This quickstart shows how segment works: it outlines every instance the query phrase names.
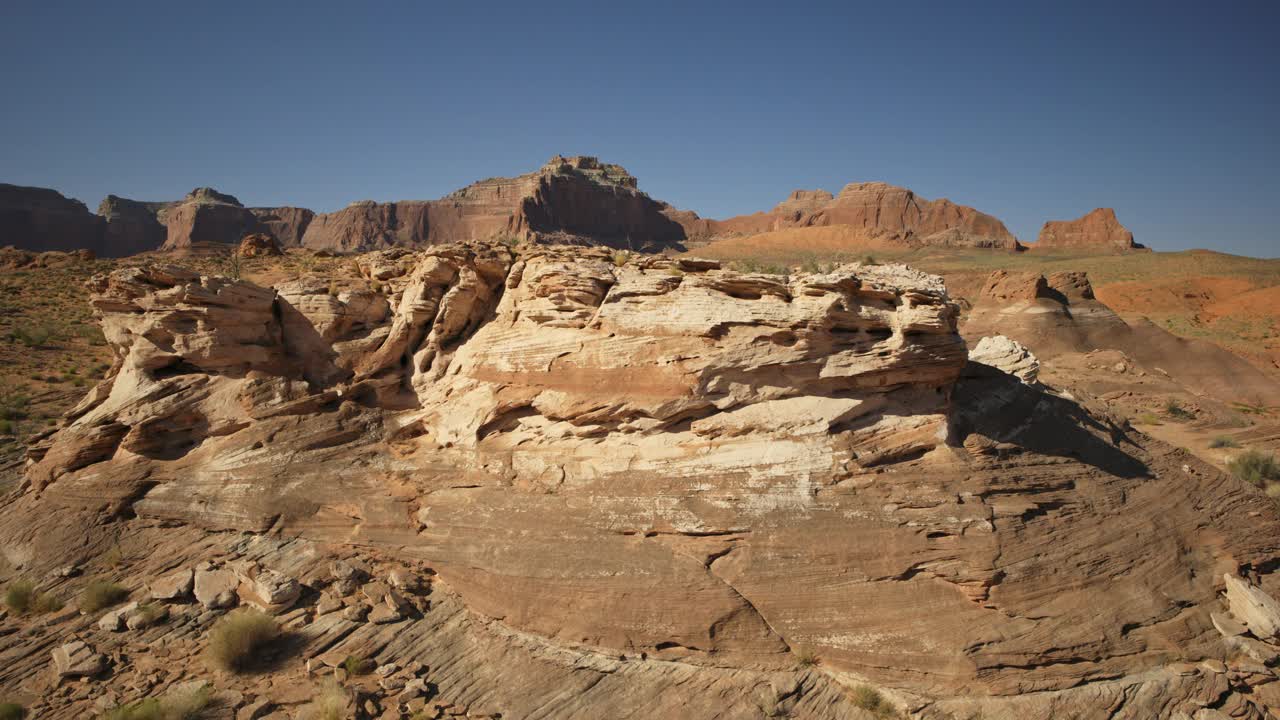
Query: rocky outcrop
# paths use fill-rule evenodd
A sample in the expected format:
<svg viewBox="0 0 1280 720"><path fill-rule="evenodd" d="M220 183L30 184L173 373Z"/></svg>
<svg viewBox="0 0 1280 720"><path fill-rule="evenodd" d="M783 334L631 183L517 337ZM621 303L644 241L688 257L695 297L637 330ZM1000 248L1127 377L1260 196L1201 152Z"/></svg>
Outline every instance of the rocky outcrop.
<svg viewBox="0 0 1280 720"><path fill-rule="evenodd" d="M105 221L106 244L116 251L116 255L125 256L159 249L165 243L167 235L166 225L168 209L176 203L170 202L145 202L109 195L99 205L97 212Z"/></svg>
<svg viewBox="0 0 1280 720"><path fill-rule="evenodd" d="M771 211L711 222L710 233L715 236L756 234L797 227L830 226L846 226L856 231L865 239L917 245L1015 250L1022 248L1016 239L997 218L946 199L928 200L908 189L881 182L862 182L846 185L836 197L822 190L797 190Z"/></svg>
<svg viewBox="0 0 1280 720"><path fill-rule="evenodd" d="M1039 234L1038 240L1034 247L1038 250L1094 250L1120 252L1148 249L1134 242L1134 235L1119 222L1112 208L1098 208L1075 220L1046 222Z"/></svg>
<svg viewBox="0 0 1280 720"><path fill-rule="evenodd" d="M856 718L855 688L877 686L886 704L924 718L1108 716L1143 719L1224 706L1236 717L1263 717L1253 679L1197 670L1188 661L1237 657L1215 628L1224 566L1276 567L1277 510L1261 492L1081 406L1001 373L968 373L954 306L938 278L900 266L846 266L829 273L782 276L734 272L693 258L617 258L597 248L448 244L413 253L398 249L357 259L361 277L302 277L273 289L151 265L95 277L91 298L118 361L55 434L35 444L23 486L0 517L0 548L27 573L70 564L87 548L136 533L145 578L194 567L193 591L203 607L316 601L316 609L281 615L297 625L299 646L339 658L364 650L379 665L423 661L441 695L513 716L595 717L603 706L638 717L754 717L780 707L798 717ZM430 570L431 603L405 603L406 581L365 582L352 557L359 554ZM1085 307L1081 277L1003 284L1061 296ZM0 668L0 681L22 683L31 666L25 660ZM200 564L211 547L231 544L225 562ZM1259 586L1272 597L1280 584L1268 574Z"/></svg>
<svg viewBox="0 0 1280 720"><path fill-rule="evenodd" d="M272 236L260 233L256 233L243 237L236 251L237 255L245 258L279 256L283 254L281 249Z"/></svg>
<svg viewBox="0 0 1280 720"><path fill-rule="evenodd" d="M248 209L256 217L258 225L257 230L272 237L283 248L296 247L300 246L306 231L316 214L309 208L287 207L262 208L256 207Z"/></svg>
<svg viewBox="0 0 1280 720"><path fill-rule="evenodd" d="M167 237L162 249L168 251L186 251L203 244L238 244L244 236L256 231L259 221L257 216L243 205L233 196L220 193L210 188L197 188L191 192L180 202L167 209L166 215Z"/></svg>
<svg viewBox="0 0 1280 720"><path fill-rule="evenodd" d="M672 209L637 190L637 181L618 165L602 163L591 157L554 157L538 171L513 178L494 178L477 182L438 200L385 203L359 201L338 212L316 216L301 240L306 247L347 251L379 249L394 246L414 247L506 237L608 246L638 250L681 249L687 233L680 223L666 215Z"/></svg>
<svg viewBox="0 0 1280 720"><path fill-rule="evenodd" d="M86 249L100 256L118 255L104 244L104 221L90 212L82 202L67 198L51 189L0 184L0 246L13 246L19 249L35 251L70 251Z"/></svg>
<svg viewBox="0 0 1280 720"><path fill-rule="evenodd" d="M1014 376L1026 384L1035 384L1040 368L1039 360L1023 345L1002 335L983 337L969 353L970 362L989 366Z"/></svg>

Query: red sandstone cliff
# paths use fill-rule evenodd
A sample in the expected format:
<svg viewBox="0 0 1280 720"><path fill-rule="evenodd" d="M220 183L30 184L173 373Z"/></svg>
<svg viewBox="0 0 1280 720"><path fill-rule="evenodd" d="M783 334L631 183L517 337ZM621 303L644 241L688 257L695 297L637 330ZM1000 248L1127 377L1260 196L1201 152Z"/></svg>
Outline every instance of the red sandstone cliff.
<svg viewBox="0 0 1280 720"><path fill-rule="evenodd" d="M1112 208L1098 208L1075 220L1067 221L1047 221L1040 232L1036 249L1107 249L1117 251L1145 250L1145 246L1135 243L1133 234L1119 222Z"/></svg>

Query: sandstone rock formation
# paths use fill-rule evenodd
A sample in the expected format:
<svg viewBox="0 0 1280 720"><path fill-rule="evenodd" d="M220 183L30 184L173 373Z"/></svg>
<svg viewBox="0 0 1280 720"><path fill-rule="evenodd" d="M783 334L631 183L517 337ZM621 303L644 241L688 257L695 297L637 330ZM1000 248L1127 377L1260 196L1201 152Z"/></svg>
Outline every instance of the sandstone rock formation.
<svg viewBox="0 0 1280 720"><path fill-rule="evenodd" d="M57 192L49 189L0 184L0 246L11 245L20 249L36 251L68 251L86 249L100 256L114 255L103 241L104 225L102 219L90 213L83 203L63 196Z"/></svg>
<svg viewBox="0 0 1280 720"><path fill-rule="evenodd" d="M137 266L94 278L92 300L117 363L54 434L33 446L24 482L0 515L0 543L8 562L28 573L67 565L123 536L146 548L130 571L157 579L194 566L193 593L208 608L277 597L323 597L325 613L289 615L308 661L364 654L379 666L423 663L443 696L502 717L689 717L866 717L852 698L858 685L878 686L888 704L922 718L1174 717L1210 708L1259 720L1271 705L1261 693L1270 671L1248 674L1210 616L1224 611L1222 574L1243 563L1274 568L1280 516L1263 493L1091 410L1000 373L969 373L954 306L938 278L900 266L846 266L825 274L778 276L732 272L711 261L651 256L618 261L602 249L451 244L359 257L359 276L300 278L273 289L168 267ZM992 291L1062 295L1074 311L1089 307L1083 277L997 278ZM432 592L429 604L404 597L415 583L357 569L375 562L422 568ZM5 687L31 683L46 669L21 654L0 667ZM191 613L182 628L207 628L207 615ZM1280 585L1269 573L1259 591L1273 596Z"/></svg>
<svg viewBox="0 0 1280 720"><path fill-rule="evenodd" d="M1118 350L1149 368L1158 368L1194 392L1211 396L1225 402L1245 401L1265 404L1280 403L1280 390L1268 375L1243 359L1212 343L1178 337L1144 319L1124 320L1096 298L1085 272L1059 272L1045 276L1035 272L994 271L977 293L972 309L965 314L960 330L972 344L988 335L1004 334L1028 348L1043 361L1068 353L1086 353L1102 347Z"/></svg>
<svg viewBox="0 0 1280 720"><path fill-rule="evenodd" d="M278 256L283 254L281 249L272 236L260 233L256 233L243 237L236 251L239 256L247 258L257 257Z"/></svg>
<svg viewBox="0 0 1280 720"><path fill-rule="evenodd" d="M300 247L307 228L316 215L312 210L304 208L284 206L286 207L263 208L255 207L248 209L257 218L258 232L270 235L282 248Z"/></svg>
<svg viewBox="0 0 1280 720"><path fill-rule="evenodd" d="M401 246L417 247L452 242L482 240L505 236L588 244L599 244L635 250L682 249L686 234L684 228L665 214L670 208L637 190L637 181L618 165L600 163L595 157L556 157L537 171L513 178L494 178L477 182L438 200L387 203L357 202L338 212L318 215L308 226L301 243L310 248L352 251Z"/></svg>
<svg viewBox="0 0 1280 720"><path fill-rule="evenodd" d="M1047 221L1041 230L1034 249L1041 250L1101 250L1119 252L1147 249L1142 245L1135 243L1133 234L1119 222L1112 208L1098 208L1077 219L1069 221Z"/></svg>
<svg viewBox="0 0 1280 720"><path fill-rule="evenodd" d="M164 244L167 236L167 211L176 203L168 202L145 202L108 195L99 205L97 212L105 221L106 244L113 250L112 256L126 256L158 249Z"/></svg>
<svg viewBox="0 0 1280 720"><path fill-rule="evenodd" d="M259 222L257 216L234 197L206 187L193 190L180 202L168 208L166 216L167 238L161 249L170 251L185 250L204 243L236 244L246 235L255 231Z"/></svg>
<svg viewBox="0 0 1280 720"><path fill-rule="evenodd" d="M970 362L983 364L995 368L1019 378L1025 384L1035 384L1040 368L1038 359L1023 345L1002 335L983 337L969 353Z"/></svg>
<svg viewBox="0 0 1280 720"><path fill-rule="evenodd" d="M830 226L846 226L866 239L878 239L914 245L987 248L1011 250L1022 249L1016 239L997 218L946 199L928 200L907 189L880 182L861 182L846 185L836 197L822 190L797 190L770 212L742 216L712 222L709 232L715 236L755 234L797 227Z"/></svg>

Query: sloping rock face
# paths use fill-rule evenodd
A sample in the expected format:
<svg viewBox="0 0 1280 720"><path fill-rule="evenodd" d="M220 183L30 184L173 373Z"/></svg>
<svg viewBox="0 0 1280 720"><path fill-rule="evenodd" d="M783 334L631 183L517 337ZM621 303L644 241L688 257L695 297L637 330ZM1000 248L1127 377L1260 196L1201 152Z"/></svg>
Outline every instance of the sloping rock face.
<svg viewBox="0 0 1280 720"><path fill-rule="evenodd" d="M167 251L186 250L203 243L238 244L242 237L255 231L259 221L257 216L234 197L209 188L197 188L191 192L180 202L168 208L166 216L167 238L162 248Z"/></svg>
<svg viewBox="0 0 1280 720"><path fill-rule="evenodd" d="M592 157L556 157L536 172L513 178L495 178L474 183L439 200L386 203L357 202L338 212L316 216L301 241L306 247L349 251L386 248L393 246L419 247L444 243L483 240L506 236L570 243L604 245L635 250L682 249L687 233L681 223L667 216L670 208L637 190L637 181L618 165L602 163Z"/></svg>
<svg viewBox="0 0 1280 720"><path fill-rule="evenodd" d="M434 680L444 695L502 710L503 717L705 717L755 717L784 698L796 717L861 718L851 690L868 683L918 718L1172 717L1208 706L1230 708L1234 717L1263 717L1247 685L1184 663L1229 653L1211 620L1225 573L1242 563L1275 568L1280 517L1263 493L1105 418L998 371L969 373L954 306L938 278L900 266L845 266L831 273L788 277L731 272L710 261L648 257L619 264L603 249L547 247L516 254L499 243L363 255L357 277L301 278L274 289L167 268L133 268L94 278L92 300L118 362L54 435L35 448L22 492L0 517L0 544L9 562L27 569L67 564L73 555L127 531L164 546L163 572L195 565L213 530L272 533L254 547L295 543L276 565L318 563L322 548L355 546L433 570L432 610L420 619L362 635L370 646L447 669ZM820 671L797 665L797 656L818 658Z"/></svg>
<svg viewBox="0 0 1280 720"><path fill-rule="evenodd" d="M1041 250L1099 250L1121 252L1148 249L1135 242L1133 234L1119 222L1112 208L1098 208L1077 219L1068 221L1047 221L1041 230L1035 248Z"/></svg>
<svg viewBox="0 0 1280 720"><path fill-rule="evenodd" d="M91 213L83 203L65 197L51 189L0 184L0 246L11 245L19 249L38 251L67 251L87 249L102 257L114 254L103 244L103 220Z"/></svg>
<svg viewBox="0 0 1280 720"><path fill-rule="evenodd" d="M170 202L150 202L133 200L109 194L99 205L97 212L105 221L107 244L118 252L121 257L159 249L165 243L167 236L166 224L168 209L177 203Z"/></svg>
<svg viewBox="0 0 1280 720"><path fill-rule="evenodd" d="M717 235L754 234L792 227L843 225L860 230L869 239L882 239L916 245L983 248L1016 250L1022 247L998 218L946 199L928 200L908 189L881 182L863 182L847 184L836 197L822 190L798 190L768 213L759 213L713 222L711 233Z"/></svg>
<svg viewBox="0 0 1280 720"><path fill-rule="evenodd" d="M1096 298L1085 272L1058 272L1046 276L1033 272L1000 271L993 272L979 292L972 308L961 323L961 332L972 344L989 335L1005 335L1033 351L1041 360L1052 359L1066 353L1084 353L1100 348L1118 349L1149 368L1158 368L1187 387L1226 402L1280 403L1280 394L1274 381L1263 371L1225 349L1205 341L1180 338L1143 318L1128 322Z"/></svg>

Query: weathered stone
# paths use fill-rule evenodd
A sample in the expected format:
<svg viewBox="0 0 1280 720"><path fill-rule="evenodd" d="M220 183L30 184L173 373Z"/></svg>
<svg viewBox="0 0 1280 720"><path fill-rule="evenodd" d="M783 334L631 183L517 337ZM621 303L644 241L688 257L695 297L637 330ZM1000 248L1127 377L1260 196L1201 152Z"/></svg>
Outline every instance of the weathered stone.
<svg viewBox="0 0 1280 720"><path fill-rule="evenodd" d="M181 600L191 595L194 585L194 572L189 568L183 568L151 582L149 586L150 595L153 599L164 600Z"/></svg>
<svg viewBox="0 0 1280 720"><path fill-rule="evenodd" d="M53 650L52 656L57 674L61 677L89 677L96 676L107 668L107 660L105 656L97 652L81 640L74 640Z"/></svg>
<svg viewBox="0 0 1280 720"><path fill-rule="evenodd" d="M368 621L377 624L383 624L397 622L401 621L404 616L396 609L384 603L374 607L368 615Z"/></svg>
<svg viewBox="0 0 1280 720"><path fill-rule="evenodd" d="M1260 588L1249 584L1246 580L1230 574L1224 574L1226 593L1226 599L1232 614L1236 619L1245 624L1254 635L1262 639L1268 639L1280 634L1280 603Z"/></svg>
<svg viewBox="0 0 1280 720"><path fill-rule="evenodd" d="M1247 632L1247 628L1241 623L1230 616L1222 613L1215 612L1210 614L1210 618L1215 628L1225 637L1232 637L1242 635Z"/></svg>
<svg viewBox="0 0 1280 720"><path fill-rule="evenodd" d="M114 608L103 615L98 622L99 628L112 632L118 632L125 629L127 616L138 608L139 604L137 601L132 601L124 605Z"/></svg>
<svg viewBox="0 0 1280 720"><path fill-rule="evenodd" d="M1038 359L1023 345L1002 335L984 337L969 353L969 361L989 366L1019 378L1024 384L1036 384L1040 366Z"/></svg>
<svg viewBox="0 0 1280 720"><path fill-rule="evenodd" d="M240 583L235 573L228 569L218 569L214 570L197 570L194 575L193 590L196 599L208 609L224 609L232 607L238 604L237 589Z"/></svg>

